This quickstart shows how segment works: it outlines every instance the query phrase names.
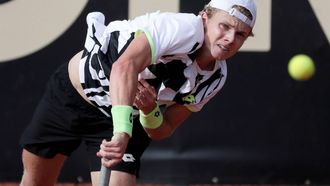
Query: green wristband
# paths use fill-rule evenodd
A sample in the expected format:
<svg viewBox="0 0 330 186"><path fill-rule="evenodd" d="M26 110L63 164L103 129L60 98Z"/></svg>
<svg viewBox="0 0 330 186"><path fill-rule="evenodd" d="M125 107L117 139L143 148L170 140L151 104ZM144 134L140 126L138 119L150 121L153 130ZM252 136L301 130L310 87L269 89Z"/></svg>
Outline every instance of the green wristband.
<svg viewBox="0 0 330 186"><path fill-rule="evenodd" d="M157 104L153 111L146 115L140 110L139 113L140 113L139 120L141 124L144 128L153 129L157 128L161 125L163 121L163 117L162 112L161 112L159 107L158 104Z"/></svg>
<svg viewBox="0 0 330 186"><path fill-rule="evenodd" d="M125 105L114 105L116 106L112 106L111 113L112 113L113 127L113 133L123 132L128 134L131 138L132 136L132 127L133 129L132 120L132 113L133 109L131 106Z"/></svg>

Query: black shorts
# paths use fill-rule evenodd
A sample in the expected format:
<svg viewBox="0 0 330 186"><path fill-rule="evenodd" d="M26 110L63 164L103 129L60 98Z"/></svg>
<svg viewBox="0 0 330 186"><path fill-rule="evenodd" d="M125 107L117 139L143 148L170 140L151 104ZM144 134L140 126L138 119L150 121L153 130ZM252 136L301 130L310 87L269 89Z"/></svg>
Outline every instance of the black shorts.
<svg viewBox="0 0 330 186"><path fill-rule="evenodd" d="M113 132L112 119L104 115L101 111L84 100L75 89L69 79L67 63L60 66L57 70L51 77L47 84L46 90L36 109L31 122L27 127L22 135L20 142L23 148L39 156L47 158L51 158L58 154L69 156L83 141L86 146L90 167L90 171L99 171L101 166L100 158L96 156L96 152L99 150L101 142L104 138L110 140ZM140 165L140 158L151 141L141 126L137 116L133 122L133 134L130 140L122 162L112 169L137 175ZM129 157L129 161L123 161L128 159Z"/></svg>

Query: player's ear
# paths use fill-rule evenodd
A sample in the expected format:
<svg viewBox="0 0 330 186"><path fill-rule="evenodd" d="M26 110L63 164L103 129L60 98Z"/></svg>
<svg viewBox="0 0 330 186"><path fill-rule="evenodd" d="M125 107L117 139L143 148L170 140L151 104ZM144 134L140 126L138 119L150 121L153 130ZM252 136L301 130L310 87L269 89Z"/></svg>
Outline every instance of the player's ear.
<svg viewBox="0 0 330 186"><path fill-rule="evenodd" d="M208 17L206 12L204 10L201 14L201 16L203 20L207 18Z"/></svg>
<svg viewBox="0 0 330 186"><path fill-rule="evenodd" d="M209 18L208 17L207 13L204 11L201 15L203 21L204 27L207 22Z"/></svg>

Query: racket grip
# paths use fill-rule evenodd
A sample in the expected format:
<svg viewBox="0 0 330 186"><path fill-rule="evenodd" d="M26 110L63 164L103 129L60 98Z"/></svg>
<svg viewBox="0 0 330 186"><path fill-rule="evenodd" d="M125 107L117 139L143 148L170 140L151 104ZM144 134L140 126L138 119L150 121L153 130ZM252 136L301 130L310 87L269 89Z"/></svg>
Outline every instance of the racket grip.
<svg viewBox="0 0 330 186"><path fill-rule="evenodd" d="M100 172L99 181L99 186L108 186L109 184L111 170L108 168L102 165Z"/></svg>

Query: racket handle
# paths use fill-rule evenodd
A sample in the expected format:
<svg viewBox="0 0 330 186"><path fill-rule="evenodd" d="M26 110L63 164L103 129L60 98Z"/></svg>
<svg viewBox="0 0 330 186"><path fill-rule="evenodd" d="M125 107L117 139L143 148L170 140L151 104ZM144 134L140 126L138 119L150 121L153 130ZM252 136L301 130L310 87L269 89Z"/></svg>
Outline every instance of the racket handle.
<svg viewBox="0 0 330 186"><path fill-rule="evenodd" d="M109 184L111 170L108 168L102 165L100 172L99 181L99 186L108 186Z"/></svg>

